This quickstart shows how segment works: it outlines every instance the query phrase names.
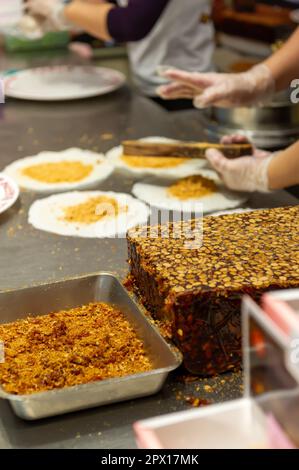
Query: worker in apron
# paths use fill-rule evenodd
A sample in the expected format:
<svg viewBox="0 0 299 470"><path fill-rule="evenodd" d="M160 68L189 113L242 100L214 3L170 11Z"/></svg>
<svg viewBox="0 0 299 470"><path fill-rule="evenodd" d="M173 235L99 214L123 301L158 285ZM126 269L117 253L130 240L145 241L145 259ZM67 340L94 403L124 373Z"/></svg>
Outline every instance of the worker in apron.
<svg viewBox="0 0 299 470"><path fill-rule="evenodd" d="M185 2L181 0L118 0L113 2L100 0L71 1L65 2L61 0L28 0L29 11L34 15L42 15L51 19L54 26L58 29L69 28L74 25L91 34L106 41L111 40L128 44L128 53L134 82L139 90L145 95L157 99L156 88L167 81L156 72L160 66L168 66L193 71L209 72L213 70L212 59L214 48L214 30L211 18L212 1L206 0L189 0Z"/></svg>

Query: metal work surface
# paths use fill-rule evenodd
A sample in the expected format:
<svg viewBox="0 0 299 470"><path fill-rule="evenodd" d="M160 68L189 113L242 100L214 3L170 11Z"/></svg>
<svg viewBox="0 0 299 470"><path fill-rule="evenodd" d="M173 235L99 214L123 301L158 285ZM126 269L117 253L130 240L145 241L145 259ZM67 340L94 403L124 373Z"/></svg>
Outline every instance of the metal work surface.
<svg viewBox="0 0 299 470"><path fill-rule="evenodd" d="M125 86L120 92L96 99L65 103L35 103L10 100L0 108L0 170L9 163L19 158L34 154L42 150L59 150L76 146L104 152L124 139L138 138L150 135L160 135L173 138L199 140L206 138L201 125L200 113L196 111L169 113L147 99L139 96ZM201 401L211 403L239 397L242 392L242 373L232 373L211 379L182 379L181 372L173 374L161 392L155 396L30 423L15 417L7 402L0 400L0 448L37 447L86 448L127 448L136 447L131 425L134 421L191 407L189 402L195 397ZM18 203L6 213L0 216L0 290L8 290L103 270L112 272L122 279L127 273L126 254L126 240L96 240L62 237L38 231L27 225L28 207L38 195L24 192ZM271 207L299 203L296 199L284 192L265 195L253 195L247 205L253 207ZM99 189L130 192L133 179L119 175L112 175ZM7 69L16 67L15 63L7 61ZM59 63L55 57L52 62Z"/></svg>

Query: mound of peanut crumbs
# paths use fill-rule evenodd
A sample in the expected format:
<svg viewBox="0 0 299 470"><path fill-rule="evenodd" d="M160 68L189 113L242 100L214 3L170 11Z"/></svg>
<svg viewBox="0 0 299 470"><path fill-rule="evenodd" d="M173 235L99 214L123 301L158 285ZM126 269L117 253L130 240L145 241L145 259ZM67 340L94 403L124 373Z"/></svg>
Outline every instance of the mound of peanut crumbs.
<svg viewBox="0 0 299 470"><path fill-rule="evenodd" d="M6 392L14 394L28 394L118 377L152 370L153 366L145 351L143 343L137 336L134 330L121 311L105 303L91 303L80 307L36 317L31 317L11 323L0 325L0 340L4 342L5 362L0 365L0 383Z"/></svg>
<svg viewBox="0 0 299 470"><path fill-rule="evenodd" d="M138 168L150 168L154 169L167 168L171 168L176 167L187 162L191 160L190 158L168 157L159 156L159 157L132 156L122 155L121 159L125 162L128 166Z"/></svg>
<svg viewBox="0 0 299 470"><path fill-rule="evenodd" d="M170 186L167 191L170 196L183 200L199 198L215 193L217 190L217 186L215 182L211 179L204 177L200 175L194 175L179 180Z"/></svg>
<svg viewBox="0 0 299 470"><path fill-rule="evenodd" d="M22 170L22 174L25 176L38 181L50 184L61 183L74 183L80 181L84 179L90 175L93 169L93 165L84 164L78 161L63 161L59 162L55 162L45 163L29 166Z"/></svg>
<svg viewBox="0 0 299 470"><path fill-rule="evenodd" d="M120 213L124 213L128 211L128 205L121 206L118 201L113 198L105 196L100 196L96 197L93 197L82 203L72 206L68 206L64 208L64 213L63 220L68 222L77 223L90 224L95 223L105 218L111 217L109 218L117 217Z"/></svg>

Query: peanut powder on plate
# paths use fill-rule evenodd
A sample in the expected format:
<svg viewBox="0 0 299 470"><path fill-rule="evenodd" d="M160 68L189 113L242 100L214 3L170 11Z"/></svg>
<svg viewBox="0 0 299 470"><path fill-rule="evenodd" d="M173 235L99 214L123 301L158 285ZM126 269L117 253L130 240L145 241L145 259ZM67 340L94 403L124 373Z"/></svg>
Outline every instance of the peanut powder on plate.
<svg viewBox="0 0 299 470"><path fill-rule="evenodd" d="M157 157L132 156L122 155L121 160L131 167L142 168L151 168L155 169L164 168L173 168L192 160L188 158L169 157L165 157L161 156Z"/></svg>
<svg viewBox="0 0 299 470"><path fill-rule="evenodd" d="M199 198L209 195L217 191L217 187L214 181L208 178L204 177L200 175L194 175L179 180L170 186L167 191L170 196L183 200Z"/></svg>
<svg viewBox="0 0 299 470"><path fill-rule="evenodd" d="M64 213L63 220L69 222L76 223L90 224L95 223L103 219L110 217L116 217L120 214L128 211L127 205L121 206L116 199L110 197L104 196L100 196L98 197L93 197L82 203L70 206L64 208Z"/></svg>
<svg viewBox="0 0 299 470"><path fill-rule="evenodd" d="M38 181L50 184L60 183L64 183L66 182L71 183L80 181L84 179L90 175L93 169L93 165L89 165L82 163L79 161L63 161L59 162L55 162L43 163L26 167L22 171L23 175Z"/></svg>

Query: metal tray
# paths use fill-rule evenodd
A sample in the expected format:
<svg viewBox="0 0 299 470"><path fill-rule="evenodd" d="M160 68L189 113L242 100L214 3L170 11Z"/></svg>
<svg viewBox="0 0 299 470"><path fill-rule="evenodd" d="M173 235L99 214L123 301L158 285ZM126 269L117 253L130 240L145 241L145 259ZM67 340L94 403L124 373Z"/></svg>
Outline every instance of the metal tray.
<svg viewBox="0 0 299 470"><path fill-rule="evenodd" d="M181 362L180 356L174 352L140 310L114 275L107 273L97 273L91 275L14 291L0 293L0 323L7 323L26 317L29 313L34 316L46 314L50 312L73 308L91 302L100 301L112 304L123 312L139 336L144 342L146 350L154 365L154 370L147 372L124 377L94 382L77 386L26 395L19 395L7 394L0 386L0 397L8 400L17 416L27 420L33 420L126 400L153 394L161 389L169 372L177 368Z"/></svg>

